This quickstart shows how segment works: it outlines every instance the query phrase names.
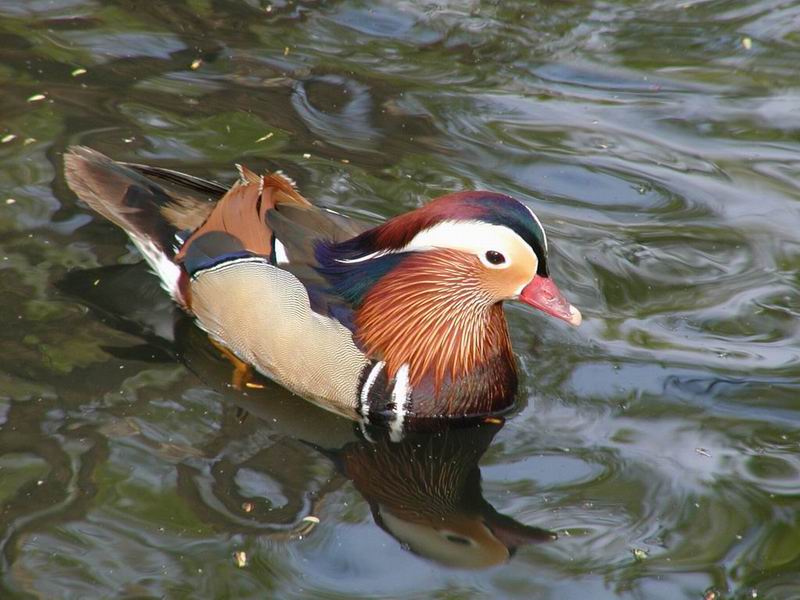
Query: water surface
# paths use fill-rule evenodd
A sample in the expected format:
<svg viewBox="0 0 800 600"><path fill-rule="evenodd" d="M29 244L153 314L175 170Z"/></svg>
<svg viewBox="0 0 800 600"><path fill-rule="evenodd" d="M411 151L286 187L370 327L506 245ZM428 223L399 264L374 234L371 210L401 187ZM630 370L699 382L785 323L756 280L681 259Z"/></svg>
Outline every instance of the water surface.
<svg viewBox="0 0 800 600"><path fill-rule="evenodd" d="M800 236L800 3L780 0L356 1L178 0L174 1L4 0L0 6L0 407L0 592L2 598L631 598L800 598L800 351L798 347ZM86 144L120 160L148 162L230 183L236 161L258 170L283 168L309 198L369 219L393 216L453 189L486 188L514 195L533 207L549 229L554 277L586 319L577 331L513 305L507 310L524 378L518 407L506 423L395 445L364 440L352 424L298 401L275 385L244 395L227 388L228 367L198 331L172 309L122 233L80 205L61 177L62 153L72 143ZM493 566L466 564L467 551L441 554L408 538L408 523L426 519L477 532L487 523L501 539ZM435 509L404 512L391 503L391 469ZM402 469L428 463L428 473Z"/></svg>

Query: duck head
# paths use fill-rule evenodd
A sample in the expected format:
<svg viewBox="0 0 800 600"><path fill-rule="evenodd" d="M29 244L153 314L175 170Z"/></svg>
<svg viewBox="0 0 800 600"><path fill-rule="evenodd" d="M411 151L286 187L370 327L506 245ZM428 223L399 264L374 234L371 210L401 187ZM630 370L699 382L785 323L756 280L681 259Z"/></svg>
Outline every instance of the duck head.
<svg viewBox="0 0 800 600"><path fill-rule="evenodd" d="M344 242L320 244L316 250L320 269L338 293L355 307L356 338L370 355L386 362L390 377L406 364L412 385L418 386L427 376L437 391L447 380L453 381L494 362L496 371L504 364L514 364L502 304L505 300L517 301L576 326L581 322L581 313L567 301L549 275L547 236L539 220L527 206L510 196L488 192L461 192L437 198L424 207L399 216ZM505 375L486 374L516 387L516 374L506 370Z"/></svg>
<svg viewBox="0 0 800 600"><path fill-rule="evenodd" d="M460 281L461 285L474 285L484 301L494 303L509 300L517 300L577 327L581 321L580 312L565 299L549 275L547 237L540 221L530 208L510 196L496 193L476 191L455 193L440 197L423 207L399 216L346 242L326 247L342 272L354 271L366 277L350 278L337 281L339 290L352 301L360 302L372 283L409 257L427 253L432 264L451 263L451 268L473 275L470 279ZM323 250L321 263L331 265ZM435 260L447 251L445 261Z"/></svg>

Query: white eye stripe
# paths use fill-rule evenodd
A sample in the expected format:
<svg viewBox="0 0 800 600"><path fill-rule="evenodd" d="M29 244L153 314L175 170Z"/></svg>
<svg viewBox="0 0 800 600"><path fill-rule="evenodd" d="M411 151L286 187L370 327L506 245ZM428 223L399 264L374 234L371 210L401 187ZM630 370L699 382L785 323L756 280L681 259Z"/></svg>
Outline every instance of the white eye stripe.
<svg viewBox="0 0 800 600"><path fill-rule="evenodd" d="M477 221L444 221L419 233L403 248L398 251L428 250L434 248L448 248L472 253L477 255L486 266L495 269L508 267L515 248L522 248L533 255L533 251L519 235L508 227ZM507 259L504 263L497 265L491 264L486 258L487 251L497 251Z"/></svg>
<svg viewBox="0 0 800 600"><path fill-rule="evenodd" d="M465 251L475 254L485 266L494 269L504 269L509 267L514 248L521 248L538 261L532 249L517 233L508 227L479 221L443 221L418 233L407 245L402 248L378 251L352 259L336 259L341 263L359 263L386 255L414 251L424 251L436 248L446 248ZM488 251L497 251L507 259L501 264L492 264L485 258ZM531 212L537 223L541 224L536 216ZM544 238L545 251L548 241Z"/></svg>

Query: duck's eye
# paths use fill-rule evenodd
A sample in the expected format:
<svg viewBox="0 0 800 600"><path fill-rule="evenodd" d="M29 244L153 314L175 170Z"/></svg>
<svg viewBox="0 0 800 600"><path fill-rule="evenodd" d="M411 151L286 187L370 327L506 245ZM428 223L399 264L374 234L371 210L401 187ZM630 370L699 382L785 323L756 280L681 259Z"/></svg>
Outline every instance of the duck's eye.
<svg viewBox="0 0 800 600"><path fill-rule="evenodd" d="M506 259L505 259L504 255L496 251L491 250L486 252L485 256L487 261L491 264L495 265L499 265L505 263Z"/></svg>

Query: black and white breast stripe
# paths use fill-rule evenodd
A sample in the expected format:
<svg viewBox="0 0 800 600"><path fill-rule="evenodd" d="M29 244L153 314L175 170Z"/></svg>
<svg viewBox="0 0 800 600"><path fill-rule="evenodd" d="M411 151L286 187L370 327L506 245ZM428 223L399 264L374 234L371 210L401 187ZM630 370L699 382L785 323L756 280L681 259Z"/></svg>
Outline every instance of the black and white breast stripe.
<svg viewBox="0 0 800 600"><path fill-rule="evenodd" d="M269 261L265 258L261 256L251 254L245 251L240 254L234 255L226 255L218 257L201 266L191 265L194 269L190 268L191 278L194 281L204 274L211 273L219 271L236 266L240 266L244 264L260 264L272 267Z"/></svg>
<svg viewBox="0 0 800 600"><path fill-rule="evenodd" d="M389 430L390 439L396 443L403 439L406 417L410 411L412 389L409 382L409 369L407 364L402 365L394 379L390 381L383 361L373 361L363 369L358 388L358 401L357 410L365 425L382 426Z"/></svg>

